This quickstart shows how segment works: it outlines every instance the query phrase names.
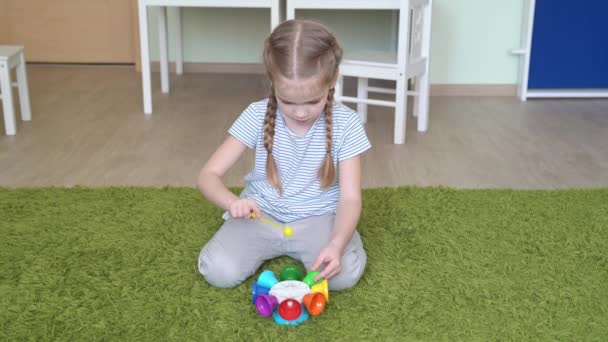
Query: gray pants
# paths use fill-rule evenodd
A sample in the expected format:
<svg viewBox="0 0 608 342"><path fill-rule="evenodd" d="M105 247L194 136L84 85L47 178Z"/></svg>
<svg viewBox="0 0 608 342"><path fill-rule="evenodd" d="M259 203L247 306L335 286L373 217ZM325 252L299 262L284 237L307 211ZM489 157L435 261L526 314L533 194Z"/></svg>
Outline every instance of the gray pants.
<svg viewBox="0 0 608 342"><path fill-rule="evenodd" d="M311 217L289 223L295 232L289 239L283 236L282 231L258 220L252 219L230 219L225 222L215 235L204 247L200 253L198 260L198 269L210 285L218 287L233 287L239 284L254 274L264 261L283 255L291 257L302 262L308 270L311 267L322 249L331 239L335 215L334 213ZM366 262L366 256L359 233L355 232L351 240L345 249L341 262L342 271L329 280L329 289L334 290L341 290L354 286L360 278L365 268ZM274 273L278 276L279 270Z"/></svg>

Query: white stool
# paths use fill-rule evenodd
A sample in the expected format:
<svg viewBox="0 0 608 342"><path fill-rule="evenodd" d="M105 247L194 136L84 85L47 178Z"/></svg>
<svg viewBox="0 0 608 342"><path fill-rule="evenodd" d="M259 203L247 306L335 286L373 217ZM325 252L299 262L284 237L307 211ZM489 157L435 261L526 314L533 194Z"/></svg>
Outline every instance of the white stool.
<svg viewBox="0 0 608 342"><path fill-rule="evenodd" d="M6 46L0 45L0 97L3 103L4 118L5 124L5 130L7 135L16 135L16 123L15 112L13 100L12 86L18 86L21 111L21 116L22 120L27 121L31 120L31 115L25 62L22 46ZM11 70L16 67L17 80L16 84L11 82Z"/></svg>
<svg viewBox="0 0 608 342"><path fill-rule="evenodd" d="M339 102L350 102L357 103L357 110L364 122L367 118L367 105L373 105L395 107L394 144L403 144L405 140L407 109L407 95L414 96L414 116L417 116L417 130L424 133L428 128L429 86L430 45L431 41L431 20L432 0L376 0L372 1L352 0L329 1L325 0L287 0L287 19L295 19L295 11L299 9L366 10L398 10L397 42L396 51L387 53L372 51L364 51L352 53L345 52L344 58L340 66L340 77L336 86L335 100ZM357 97L343 96L342 76L356 77L358 80ZM368 86L368 79L376 79L396 81L396 89ZM390 101L367 98L370 92L395 94L395 101ZM415 79L415 88L412 92L407 89L408 79Z"/></svg>

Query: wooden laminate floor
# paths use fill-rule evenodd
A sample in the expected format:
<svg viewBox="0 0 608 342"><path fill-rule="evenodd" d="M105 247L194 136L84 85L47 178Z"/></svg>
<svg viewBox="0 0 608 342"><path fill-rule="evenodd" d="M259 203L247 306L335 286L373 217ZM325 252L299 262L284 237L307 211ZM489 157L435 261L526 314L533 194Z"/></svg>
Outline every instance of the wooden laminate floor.
<svg viewBox="0 0 608 342"><path fill-rule="evenodd" d="M112 66L64 66L28 65L33 120L26 123L19 121L17 135L12 137L0 133L0 187L137 185L154 186L194 186L198 170L226 135L226 130L247 104L263 97L266 93L262 75L202 74L171 75L171 94L160 94L157 74L153 74L154 94L154 113L144 116L142 109L140 76L132 67ZM406 145L392 145L393 120L392 111L387 108L371 107L366 128L374 148L363 156L363 187L377 187L408 185L433 186L440 185L461 188L507 188L544 189L584 187L608 187L608 100L531 100L523 104L515 98L485 97L431 97L430 131L423 133L415 132L415 118L408 118ZM240 185L253 160L251 152L226 178L228 185Z"/></svg>

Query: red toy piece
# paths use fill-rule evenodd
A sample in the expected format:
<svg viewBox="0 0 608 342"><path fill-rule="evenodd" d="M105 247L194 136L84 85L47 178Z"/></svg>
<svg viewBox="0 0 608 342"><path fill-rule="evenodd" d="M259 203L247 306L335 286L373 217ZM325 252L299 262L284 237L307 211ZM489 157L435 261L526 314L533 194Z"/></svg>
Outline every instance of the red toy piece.
<svg viewBox="0 0 608 342"><path fill-rule="evenodd" d="M290 321L295 320L301 315L302 311L302 307L300 303L293 299L287 299L280 303L278 310L280 316L284 319Z"/></svg>

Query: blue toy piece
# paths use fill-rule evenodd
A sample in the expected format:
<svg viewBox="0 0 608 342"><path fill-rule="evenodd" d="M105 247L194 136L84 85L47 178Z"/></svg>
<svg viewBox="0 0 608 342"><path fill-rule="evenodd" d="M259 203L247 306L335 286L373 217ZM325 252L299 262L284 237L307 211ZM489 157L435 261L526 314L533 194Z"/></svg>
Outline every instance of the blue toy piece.
<svg viewBox="0 0 608 342"><path fill-rule="evenodd" d="M271 270L264 270L259 276L257 282L260 285L266 288L270 288L279 282L275 275L274 274Z"/></svg>
<svg viewBox="0 0 608 342"><path fill-rule="evenodd" d="M301 313L299 317L295 320L291 320L291 321L283 319L276 310L273 312L272 316L275 322L276 323L280 325L291 325L296 326L305 321L309 319L310 315L309 314L305 308L303 308Z"/></svg>
<svg viewBox="0 0 608 342"><path fill-rule="evenodd" d="M267 295L269 294L270 288L269 288L262 286L255 281L254 281L252 285L252 302L255 306L255 302L258 295L263 294Z"/></svg>

